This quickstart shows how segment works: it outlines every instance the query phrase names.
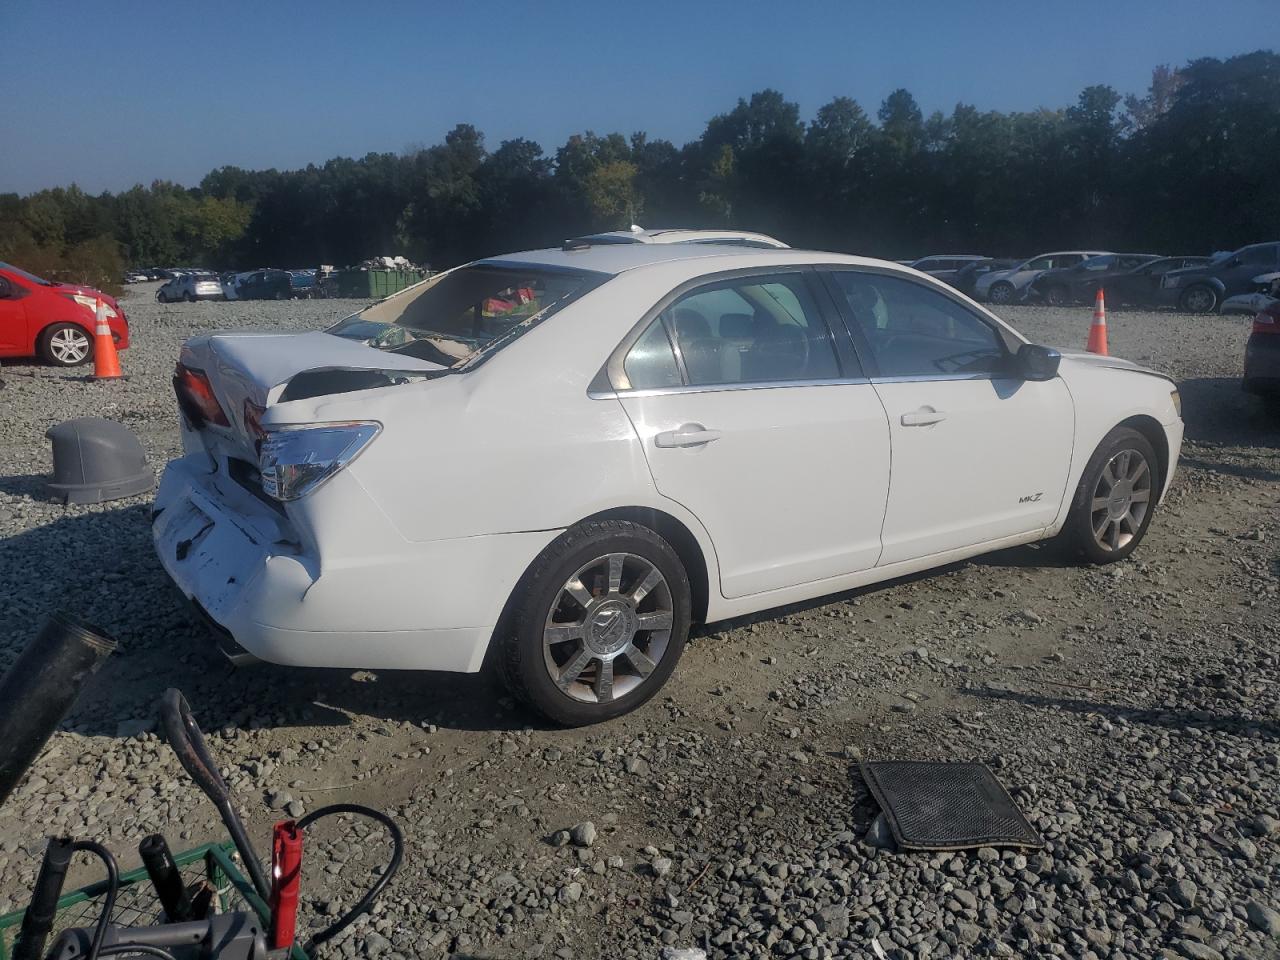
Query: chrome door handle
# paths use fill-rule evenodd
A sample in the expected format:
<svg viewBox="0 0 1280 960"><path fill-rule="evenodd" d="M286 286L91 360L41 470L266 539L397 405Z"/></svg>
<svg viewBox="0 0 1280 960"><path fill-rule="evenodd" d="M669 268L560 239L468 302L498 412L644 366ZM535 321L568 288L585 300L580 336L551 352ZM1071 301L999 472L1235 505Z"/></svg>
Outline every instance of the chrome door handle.
<svg viewBox="0 0 1280 960"><path fill-rule="evenodd" d="M674 430L657 433L654 437L655 446L662 448L669 448L701 446L721 438L720 431L709 430L696 423L689 423L682 425Z"/></svg>
<svg viewBox="0 0 1280 960"><path fill-rule="evenodd" d="M913 412L902 414L900 421L903 426L922 426L931 425L945 420L947 416L944 412L925 407Z"/></svg>

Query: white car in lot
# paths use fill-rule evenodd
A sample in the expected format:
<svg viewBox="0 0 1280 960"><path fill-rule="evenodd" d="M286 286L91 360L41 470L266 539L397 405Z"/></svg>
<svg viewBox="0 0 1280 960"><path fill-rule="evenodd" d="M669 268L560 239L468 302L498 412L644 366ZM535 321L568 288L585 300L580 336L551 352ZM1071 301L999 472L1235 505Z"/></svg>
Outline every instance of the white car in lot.
<svg viewBox="0 0 1280 960"><path fill-rule="evenodd" d="M1008 270L989 272L979 277L974 286L974 297L999 305L1015 302L1024 298L1032 282L1047 270L1074 267L1093 257L1110 253L1110 251L1081 251L1077 250L1048 253L1034 257Z"/></svg>
<svg viewBox="0 0 1280 960"><path fill-rule="evenodd" d="M882 581L1004 547L1059 536L1092 563L1122 560L1138 545L1173 474L1182 438L1178 392L1167 378L1119 359L1058 353L1029 343L995 316L936 280L894 264L837 254L677 244L608 244L512 254L449 270L346 319L326 332L211 334L186 342L175 377L186 454L167 466L155 503L153 535L160 562L213 625L232 657L313 666L474 671L493 664L520 697L557 722L580 725L620 715L651 697L674 670L692 623L716 621Z"/></svg>

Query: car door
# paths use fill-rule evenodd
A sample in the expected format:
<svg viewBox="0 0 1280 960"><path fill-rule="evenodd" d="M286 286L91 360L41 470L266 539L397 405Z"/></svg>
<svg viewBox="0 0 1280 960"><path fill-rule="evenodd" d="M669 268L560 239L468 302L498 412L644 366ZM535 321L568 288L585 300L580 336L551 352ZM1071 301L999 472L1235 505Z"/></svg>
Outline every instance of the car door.
<svg viewBox="0 0 1280 960"><path fill-rule="evenodd" d="M1276 270L1280 265L1280 244L1268 243L1245 247L1229 260L1220 276L1224 284L1226 297L1253 291L1253 278L1258 275Z"/></svg>
<svg viewBox="0 0 1280 960"><path fill-rule="evenodd" d="M892 473L882 537L881 566L1040 530L1054 521L1064 493L1071 456L1074 427L1073 403L1062 379L1028 382L1011 374L1016 338L986 317L940 289L905 276L870 270L841 270L828 275L890 421Z"/></svg>
<svg viewBox="0 0 1280 960"><path fill-rule="evenodd" d="M733 599L872 568L877 563L889 473L889 430L883 406L859 367L841 325L830 328L834 307L813 270L805 269L706 278L671 293L618 351L622 363L611 363L613 385L640 438L657 490L695 515L713 540L723 597Z"/></svg>
<svg viewBox="0 0 1280 960"><path fill-rule="evenodd" d="M0 276L0 349L9 352L25 349L28 339L26 312L22 301L26 293L25 289L4 276Z"/></svg>

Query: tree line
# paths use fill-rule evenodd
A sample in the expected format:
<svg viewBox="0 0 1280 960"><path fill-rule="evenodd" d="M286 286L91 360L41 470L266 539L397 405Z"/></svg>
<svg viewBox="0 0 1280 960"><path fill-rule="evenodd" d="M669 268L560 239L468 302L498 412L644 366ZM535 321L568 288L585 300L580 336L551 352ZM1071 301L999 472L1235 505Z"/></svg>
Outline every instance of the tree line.
<svg viewBox="0 0 1280 960"><path fill-rule="evenodd" d="M1049 248L1080 246L1177 253L1202 253L1280 236L1280 55L1261 50L1225 59L1201 58L1176 69L1158 66L1145 93L1123 96L1105 84L1087 87L1068 108L1005 113L964 104L926 116L905 88L890 93L872 118L853 98L835 97L806 122L798 106L773 89L759 91L709 120L700 138L681 146L642 133L576 134L550 155L530 139L505 140L492 150L476 127L460 123L437 145L335 160L293 171L218 168L192 189L166 182L91 197L73 185L27 195L0 194L0 258L55 275L120 272L125 266L186 264L220 268L354 263L372 255L401 254L438 268L505 251L550 245L575 234L629 226L730 226L770 233L796 245L896 258L941 251L1025 255Z"/></svg>

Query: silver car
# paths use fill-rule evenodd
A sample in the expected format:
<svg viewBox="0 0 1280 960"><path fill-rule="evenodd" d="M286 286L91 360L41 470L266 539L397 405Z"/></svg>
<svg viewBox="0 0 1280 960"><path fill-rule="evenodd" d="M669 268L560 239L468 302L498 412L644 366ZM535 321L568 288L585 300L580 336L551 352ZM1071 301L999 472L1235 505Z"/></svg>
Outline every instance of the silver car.
<svg viewBox="0 0 1280 960"><path fill-rule="evenodd" d="M226 300L226 295L217 275L201 273L187 273L175 277L164 284L155 294L157 302L166 303L178 301L194 302L200 300Z"/></svg>

